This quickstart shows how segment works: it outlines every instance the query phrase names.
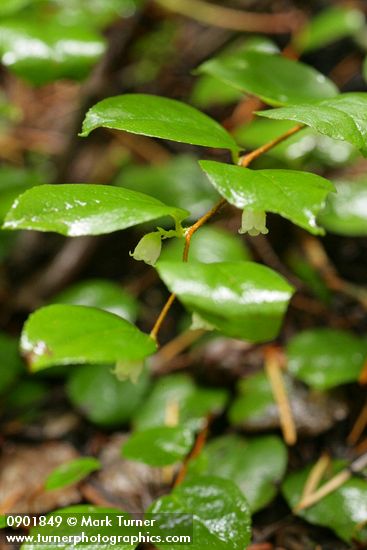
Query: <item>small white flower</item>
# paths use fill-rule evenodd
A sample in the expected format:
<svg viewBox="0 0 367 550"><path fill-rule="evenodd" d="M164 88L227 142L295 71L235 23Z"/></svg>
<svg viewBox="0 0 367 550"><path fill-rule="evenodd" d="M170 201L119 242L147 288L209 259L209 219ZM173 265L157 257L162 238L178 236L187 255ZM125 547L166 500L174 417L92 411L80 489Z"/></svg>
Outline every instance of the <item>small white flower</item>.
<svg viewBox="0 0 367 550"><path fill-rule="evenodd" d="M134 259L139 261L143 261L149 265L154 266L160 255L162 246L161 241L161 235L157 232L154 232L144 235L135 248L133 253L129 253Z"/></svg>
<svg viewBox="0 0 367 550"><path fill-rule="evenodd" d="M239 230L239 234L243 234L247 232L251 236L256 236L260 234L267 234L268 230L266 226L266 215L265 211L255 211L244 209L242 214L241 227Z"/></svg>
<svg viewBox="0 0 367 550"><path fill-rule="evenodd" d="M115 368L112 372L116 377L119 381L123 381L130 380L134 383L136 383L142 371L144 365L143 361L140 360L136 361L120 361L116 363Z"/></svg>

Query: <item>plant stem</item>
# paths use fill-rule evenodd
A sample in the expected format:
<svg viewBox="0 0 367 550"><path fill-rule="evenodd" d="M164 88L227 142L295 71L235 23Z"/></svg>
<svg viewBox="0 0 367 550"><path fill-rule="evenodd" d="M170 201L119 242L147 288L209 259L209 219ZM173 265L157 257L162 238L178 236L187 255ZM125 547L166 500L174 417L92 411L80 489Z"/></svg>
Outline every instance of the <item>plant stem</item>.
<svg viewBox="0 0 367 550"><path fill-rule="evenodd" d="M330 459L329 454L323 453L315 464L312 468L304 486L303 492L300 501L301 504L308 496L316 491L326 471L330 464Z"/></svg>
<svg viewBox="0 0 367 550"><path fill-rule="evenodd" d="M199 456L203 449L207 439L209 433L209 429L212 418L209 416L204 427L199 433L196 439L193 447L191 451L183 463L178 473L175 481L174 488L184 481L187 473L189 462L193 459Z"/></svg>
<svg viewBox="0 0 367 550"><path fill-rule="evenodd" d="M246 167L254 160L284 141L289 137L295 134L305 127L301 124L293 127L289 130L283 134L271 141L267 143L248 154L240 158L239 163L240 166Z"/></svg>
<svg viewBox="0 0 367 550"><path fill-rule="evenodd" d="M281 365L279 351L273 347L269 347L265 353L265 368L272 390L274 398L278 406L279 412L280 422L284 440L288 446L294 445L297 440L297 434L294 420L287 393L285 386L284 379L281 370Z"/></svg>
<svg viewBox="0 0 367 550"><path fill-rule="evenodd" d="M276 34L281 34L293 31L300 27L304 19L303 15L300 11L294 10L281 13L269 13L265 14L233 9L217 5L210 4L201 0L156 0L157 4L164 8L194 19L205 24L238 31L267 33Z"/></svg>
<svg viewBox="0 0 367 550"><path fill-rule="evenodd" d="M362 435L367 424L367 401L361 411L349 435L348 436L347 441L349 445L356 445L358 441Z"/></svg>
<svg viewBox="0 0 367 550"><path fill-rule="evenodd" d="M200 218L193 225L186 229L185 234L185 246L183 254L183 260L184 262L188 261L189 250L193 234L218 212L226 203L226 199L221 199L215 206ZM240 165L246 167L254 160L291 136L303 128L303 125L297 125L277 138L258 148L240 159ZM164 306L149 335L156 341L163 322L175 299L175 294L171 294Z"/></svg>
<svg viewBox="0 0 367 550"><path fill-rule="evenodd" d="M221 209L226 203L226 199L221 199L216 205L185 231L185 245L183 255L183 261L186 262L188 261L189 247L190 249L191 239L194 233L201 227Z"/></svg>

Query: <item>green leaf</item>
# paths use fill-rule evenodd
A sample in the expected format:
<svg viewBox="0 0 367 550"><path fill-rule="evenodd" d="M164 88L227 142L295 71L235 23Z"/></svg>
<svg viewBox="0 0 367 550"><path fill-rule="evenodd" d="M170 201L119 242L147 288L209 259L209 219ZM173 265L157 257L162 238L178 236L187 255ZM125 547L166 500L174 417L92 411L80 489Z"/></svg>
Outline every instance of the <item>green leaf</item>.
<svg viewBox="0 0 367 550"><path fill-rule="evenodd" d="M306 163L312 166L319 165L333 168L346 165L355 159L359 153L350 143L338 141L315 132L310 128L305 128L285 140L271 149L257 161L258 164L268 156L272 163L271 167L274 167L274 159L293 168L300 168ZM238 143L247 149L255 149L277 138L295 126L291 121L260 118L237 128L234 134Z"/></svg>
<svg viewBox="0 0 367 550"><path fill-rule="evenodd" d="M260 418L268 408L273 407L275 403L273 396L272 390L265 372L260 372L239 381L238 387L240 395L234 400L229 410L228 416L231 424L237 426L248 420Z"/></svg>
<svg viewBox="0 0 367 550"><path fill-rule="evenodd" d="M91 26L98 28L104 27L108 24L119 18L132 16L142 2L138 0L59 0L53 0L53 4L57 6L57 18L61 25L77 25L90 27Z"/></svg>
<svg viewBox="0 0 367 550"><path fill-rule="evenodd" d="M68 288L53 298L52 303L64 304L81 305L95 307L117 315L133 323L137 318L138 304L136 299L119 285L109 281L101 279L92 279L80 282L68 287Z"/></svg>
<svg viewBox="0 0 367 550"><path fill-rule="evenodd" d="M200 430L203 426L207 416L220 413L224 409L228 396L227 390L222 389L197 387L189 376L179 374L165 376L157 381L149 395L138 411L134 419L134 427L138 430L145 430L149 428L165 426L166 422L166 409L173 404L178 407L179 424L193 431Z"/></svg>
<svg viewBox="0 0 367 550"><path fill-rule="evenodd" d="M95 457L82 457L73 460L58 467L49 474L44 485L46 490L54 490L77 483L86 477L91 473L101 468L101 463Z"/></svg>
<svg viewBox="0 0 367 550"><path fill-rule="evenodd" d="M195 221L213 206L214 202L218 200L218 195L200 169L195 157L187 155L179 155L166 163L155 166L133 165L124 167L114 184L136 191L147 194L165 203L173 204L178 207L190 212L190 220Z"/></svg>
<svg viewBox="0 0 367 550"><path fill-rule="evenodd" d="M194 442L194 435L192 431L187 428L180 426L172 427L168 426L148 428L147 430L134 432L123 446L122 451L123 456L131 460L135 460L152 466L159 467L170 465L182 460L190 451Z"/></svg>
<svg viewBox="0 0 367 550"><path fill-rule="evenodd" d="M132 417L144 404L144 400L149 384L149 376L145 369L136 382L127 381L119 381L113 373L111 365L84 365L71 370L66 387L68 396L74 406L80 410L92 423L105 427L120 426L128 422Z"/></svg>
<svg viewBox="0 0 367 550"><path fill-rule="evenodd" d="M30 529L29 533L36 541L38 537L51 537L57 535L61 537L61 541L71 540L75 537L81 537L83 532L89 537L95 537L95 541L98 537L106 537L111 534L111 529L115 536L117 529L107 526L81 526L82 517L96 519L100 519L117 515L122 515L128 520L129 514L118 508L110 508L83 504L60 508L46 515L46 525L34 527ZM85 550L96 550L96 547L101 550L111 550L111 544L104 543L76 544L64 542L56 543L36 543L31 544L23 543L20 550L75 550L76 546L79 545ZM53 522L50 518L64 515L78 519L76 525L69 525L65 517L60 526L56 528L57 523ZM136 544L120 543L112 546L116 550L132 550L136 548Z"/></svg>
<svg viewBox="0 0 367 550"><path fill-rule="evenodd" d="M287 344L288 369L293 375L313 388L320 390L328 389L340 385L357 381L367 356L367 342L345 331L325 328L320 328L299 333Z"/></svg>
<svg viewBox="0 0 367 550"><path fill-rule="evenodd" d="M133 133L196 145L200 145L209 147L229 149L233 151L238 151L238 146L228 132L214 120L192 107L179 101L159 96L140 94L127 94L108 98L94 105L88 112L84 121L81 136L86 136L93 130L99 127L103 127L127 131Z"/></svg>
<svg viewBox="0 0 367 550"><path fill-rule="evenodd" d="M87 76L93 66L105 51L105 41L91 29L79 26L72 27L61 25L55 20L49 18L45 21L34 18L6 20L0 24L0 50L1 62L12 72L36 85L40 85L61 78L68 78L80 80Z"/></svg>
<svg viewBox="0 0 367 550"><path fill-rule="evenodd" d="M5 166L0 169L0 221L3 221L7 212L18 195L30 188L41 183L41 175L34 171Z"/></svg>
<svg viewBox="0 0 367 550"><path fill-rule="evenodd" d="M329 196L327 200L325 209L321 212L319 219L320 223L330 232L351 237L361 237L367 235L367 212L364 206L367 202L367 179L363 179L356 181L342 181L336 182L337 193Z"/></svg>
<svg viewBox="0 0 367 550"><path fill-rule="evenodd" d="M248 439L233 434L222 436L211 441L207 444L199 457L190 462L189 474L200 473L230 479L241 489L249 504L252 513L256 512L272 501L277 492L277 484L282 478L285 472L287 464L287 450L281 439L275 436L265 436Z"/></svg>
<svg viewBox="0 0 367 550"><path fill-rule="evenodd" d="M190 250L190 261L196 261L206 263L210 263L222 261L227 261L232 262L250 260L250 253L246 248L241 238L219 227L208 226L204 226L192 236ZM182 260L184 245L184 241L177 239L169 241L160 256L161 261L177 261Z"/></svg>
<svg viewBox="0 0 367 550"><path fill-rule="evenodd" d="M95 235L110 233L165 216L170 216L177 220L181 220L187 216L187 212L178 208L168 206L154 198L131 190L102 185L84 184L66 184L64 185L44 185L32 188L17 199L6 217L4 225L4 229L28 229L42 231L52 231L68 236Z"/></svg>
<svg viewBox="0 0 367 550"><path fill-rule="evenodd" d="M209 476L202 476L193 478L176 487L171 494L163 497L156 501L148 511L155 514L174 514L186 514L193 515L193 541L190 545L179 544L170 546L170 550L201 550L209 546L212 550L244 550L250 542L250 512L246 501L241 492L232 481ZM158 548L164 550L165 546L157 544Z"/></svg>
<svg viewBox="0 0 367 550"><path fill-rule="evenodd" d="M238 90L209 74L202 74L194 85L191 96L191 100L193 104L200 108L207 108L216 105L224 105L240 101L243 94L242 91ZM266 53L276 53L280 51L275 44L265 36L254 36L247 38L245 42L239 45L230 44L230 46L220 53L220 59L224 60L231 57L235 52L236 56L246 51L258 51Z"/></svg>
<svg viewBox="0 0 367 550"><path fill-rule="evenodd" d="M113 314L90 307L71 305L51 305L39 309L29 317L23 329L21 339L21 348L32 371L36 371L55 365L93 363L91 364L112 363L125 360L138 361L155 352L156 344L152 339L127 321Z"/></svg>
<svg viewBox="0 0 367 550"><path fill-rule="evenodd" d="M276 213L314 234L324 234L323 229L317 226L316 217L320 210L324 207L327 194L334 189L333 185L327 180L315 174L307 172L288 170L254 170L212 161L201 161L200 165L208 176L211 182L221 195L229 202L237 207L254 211L266 211Z"/></svg>
<svg viewBox="0 0 367 550"><path fill-rule="evenodd" d="M333 97L338 93L336 86L322 74L307 65L277 55L256 51L247 51L238 53L224 59L216 58L207 61L199 67L198 72L208 74L246 93L260 97L264 102L273 105L285 105Z"/></svg>
<svg viewBox="0 0 367 550"><path fill-rule="evenodd" d="M292 120L309 126L318 132L337 140L346 141L352 144L361 151L364 156L367 156L367 93L357 92L341 94L332 99L297 105L264 111L256 113L261 116L278 120Z"/></svg>
<svg viewBox="0 0 367 550"><path fill-rule="evenodd" d="M209 264L204 264L197 262L184 263L180 262L158 262L157 269L161 277L171 292L175 293L178 297L189 310L197 313L205 320L227 336L258 342L273 339L277 335L293 289L284 279L267 267L250 262L221 262Z"/></svg>
<svg viewBox="0 0 367 550"><path fill-rule="evenodd" d="M362 527L367 521L367 481L356 477L352 477L340 487L309 508L297 512L298 515L313 524L320 525L331 529L341 538L347 542L354 540L363 540ZM311 469L313 465L309 465L303 470L290 474L286 479L282 487L283 493L287 501L292 508L296 506L300 500L303 489ZM328 469L328 478L334 475L348 465L343 461L333 461L331 468ZM324 477L323 482L328 481ZM367 540L365 535L363 541Z"/></svg>
<svg viewBox="0 0 367 550"><path fill-rule="evenodd" d="M303 29L296 37L295 44L298 50L303 51L310 51L321 48L335 41L348 36L352 37L359 32L364 25L365 19L363 12L357 9L340 6L332 6L311 19L307 25Z"/></svg>
<svg viewBox="0 0 367 550"><path fill-rule="evenodd" d="M25 370L18 352L18 345L16 340L3 333L0 333L0 395L8 391L17 379Z"/></svg>
<svg viewBox="0 0 367 550"><path fill-rule="evenodd" d="M30 4L32 0L2 0L0 6L0 17L2 17L12 15L20 11L26 6Z"/></svg>
<svg viewBox="0 0 367 550"><path fill-rule="evenodd" d="M348 411L345 401L338 396L334 396L318 391L312 391L286 373L284 380L292 411L298 433L313 436L317 435L331 428L336 423L346 418ZM269 380L264 372L260 372L240 381L238 385L239 394L235 399L229 411L229 422L236 427L250 432L276 429L280 427L279 409L274 399Z"/></svg>

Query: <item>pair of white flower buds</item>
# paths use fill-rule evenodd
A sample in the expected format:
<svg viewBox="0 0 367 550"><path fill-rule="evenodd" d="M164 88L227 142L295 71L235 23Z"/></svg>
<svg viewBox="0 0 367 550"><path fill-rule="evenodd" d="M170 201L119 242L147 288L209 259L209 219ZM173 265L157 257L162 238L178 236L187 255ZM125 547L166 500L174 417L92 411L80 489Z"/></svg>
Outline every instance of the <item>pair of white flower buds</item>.
<svg viewBox="0 0 367 550"><path fill-rule="evenodd" d="M143 261L149 265L154 266L160 256L162 245L162 231L149 233L142 237L132 253L129 254L136 260ZM266 226L266 215L265 211L256 211L244 209L242 215L241 226L238 233L243 234L247 233L251 236L256 236L260 234L267 234L268 230Z"/></svg>

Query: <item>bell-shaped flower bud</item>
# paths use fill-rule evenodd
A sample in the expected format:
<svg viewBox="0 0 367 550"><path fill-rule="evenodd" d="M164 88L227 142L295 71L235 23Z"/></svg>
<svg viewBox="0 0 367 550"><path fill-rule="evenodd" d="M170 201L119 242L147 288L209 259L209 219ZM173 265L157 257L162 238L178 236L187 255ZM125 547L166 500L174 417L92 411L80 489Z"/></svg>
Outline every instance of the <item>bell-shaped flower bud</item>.
<svg viewBox="0 0 367 550"><path fill-rule="evenodd" d="M265 211L255 211L244 209L242 214L241 227L238 232L241 234L247 233L251 236L256 236L260 234L267 234L268 230L266 226L266 215Z"/></svg>
<svg viewBox="0 0 367 550"><path fill-rule="evenodd" d="M162 246L161 241L161 235L157 232L154 232L144 235L135 248L134 252L129 254L135 259L139 261L143 261L149 265L154 266L160 255Z"/></svg>

